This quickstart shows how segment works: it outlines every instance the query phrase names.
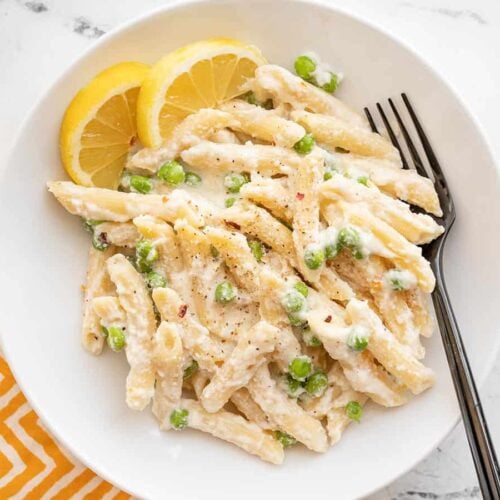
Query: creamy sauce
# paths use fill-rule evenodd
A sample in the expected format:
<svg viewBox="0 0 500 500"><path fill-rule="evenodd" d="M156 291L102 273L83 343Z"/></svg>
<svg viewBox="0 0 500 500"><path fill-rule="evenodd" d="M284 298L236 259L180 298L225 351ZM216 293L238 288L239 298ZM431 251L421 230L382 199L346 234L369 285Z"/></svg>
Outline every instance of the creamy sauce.
<svg viewBox="0 0 500 500"><path fill-rule="evenodd" d="M390 290L408 290L417 286L417 279L414 274L407 270L392 269L385 273L383 282L385 287Z"/></svg>

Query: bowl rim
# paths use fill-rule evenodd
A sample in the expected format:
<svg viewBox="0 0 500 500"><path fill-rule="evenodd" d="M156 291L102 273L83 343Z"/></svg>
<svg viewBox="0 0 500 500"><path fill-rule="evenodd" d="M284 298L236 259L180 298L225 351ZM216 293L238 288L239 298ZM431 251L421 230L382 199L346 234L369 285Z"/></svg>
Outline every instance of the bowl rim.
<svg viewBox="0 0 500 500"><path fill-rule="evenodd" d="M103 45L118 35L148 21L158 15L184 7L205 4L206 0L172 0L170 3L156 7L118 24L87 47L68 64L36 99L26 114L7 152L4 165L0 170L0 182L5 182L9 165L20 140L25 133L36 111L54 90L59 85L74 71L75 67ZM285 4L294 3L317 6L349 18L381 34L410 53L423 64L436 79L440 81L459 103L466 116L472 123L484 145L486 153L495 167L497 184L500 184L500 162L497 162L492 146L483 125L469 107L453 83L446 78L414 47L384 26L364 15L352 12L349 8L331 3L327 0L262 0ZM58 442L83 464L109 483L131 495L140 498L140 492L132 491L114 479L113 473L79 450L74 448L58 430L54 428L41 407L34 403L30 392L16 368L16 361L9 354L6 340L7 336L0 327L0 347L17 384L32 408ZM391 480L363 492L363 496L372 495L404 475L421 462L448 437L459 423L460 415L457 407L456 414L446 430L440 438L430 444L422 455L414 459ZM476 376L476 383L480 390L492 370L500 352L500 337L492 350L480 376ZM230 3L234 0L212 0L212 3Z"/></svg>

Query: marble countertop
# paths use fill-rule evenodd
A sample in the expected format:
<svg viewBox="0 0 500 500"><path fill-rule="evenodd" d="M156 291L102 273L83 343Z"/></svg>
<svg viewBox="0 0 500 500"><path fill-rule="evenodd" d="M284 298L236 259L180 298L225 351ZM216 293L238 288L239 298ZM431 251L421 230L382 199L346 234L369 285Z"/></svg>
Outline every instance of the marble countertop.
<svg viewBox="0 0 500 500"><path fill-rule="evenodd" d="M23 120L36 100L68 65L75 58L96 39L120 23L165 3L169 0L122 0L116 2L97 0L0 0L0 65L2 76L0 80L0 151L8 151ZM331 2L375 22L416 48L448 81L463 98L470 109L479 120L496 157L500 159L500 129L497 125L497 114L500 107L500 67L498 53L500 46L500 2L493 0L331 0ZM462 425L460 423L437 449L415 468L383 490L370 497L371 500L392 499L465 499L481 497ZM494 440L500 448L500 361L480 390ZM4 159L0 154L0 169Z"/></svg>

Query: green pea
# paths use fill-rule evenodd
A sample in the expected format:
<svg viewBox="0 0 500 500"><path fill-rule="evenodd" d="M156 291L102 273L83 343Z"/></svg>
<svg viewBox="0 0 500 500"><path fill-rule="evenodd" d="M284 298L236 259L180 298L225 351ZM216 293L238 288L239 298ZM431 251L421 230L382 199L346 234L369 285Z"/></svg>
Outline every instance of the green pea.
<svg viewBox="0 0 500 500"><path fill-rule="evenodd" d="M295 143L293 147L295 151L299 153L300 154L307 154L311 152L315 144L315 141L313 135L309 133L306 133L300 140Z"/></svg>
<svg viewBox="0 0 500 500"><path fill-rule="evenodd" d="M363 185L368 187L369 183L369 180L367 176L361 176L357 178L357 182Z"/></svg>
<svg viewBox="0 0 500 500"><path fill-rule="evenodd" d="M321 371L317 371L310 376L307 380L305 384L305 389L308 394L314 397L318 397L324 392L327 387L328 383L328 379L325 373Z"/></svg>
<svg viewBox="0 0 500 500"><path fill-rule="evenodd" d="M147 286L152 289L157 288L163 288L167 286L167 281L165 277L158 273L154 271L151 271L144 276L145 281Z"/></svg>
<svg viewBox="0 0 500 500"><path fill-rule="evenodd" d="M322 89L332 94L336 91L337 88L339 83L337 75L333 73L330 73L330 81L323 85Z"/></svg>
<svg viewBox="0 0 500 500"><path fill-rule="evenodd" d="M255 92L250 91L243 95L247 103L254 105L259 105L259 103L254 93Z"/></svg>
<svg viewBox="0 0 500 500"><path fill-rule="evenodd" d="M299 381L294 379L290 374L286 374L284 379L286 386L285 384L287 394L291 397L296 398L301 394L304 390L302 383Z"/></svg>
<svg viewBox="0 0 500 500"><path fill-rule="evenodd" d="M294 288L305 297L307 298L309 293L309 290L307 285L303 282L300 281L294 284Z"/></svg>
<svg viewBox="0 0 500 500"><path fill-rule="evenodd" d="M250 91L240 97L250 104L261 107L268 110L273 109L274 104L272 99L268 99L262 103L256 97L254 92Z"/></svg>
<svg viewBox="0 0 500 500"><path fill-rule="evenodd" d="M284 295L281 301L283 307L287 313L296 313L301 311L305 309L307 303L305 298L303 294L296 290L292 289Z"/></svg>
<svg viewBox="0 0 500 500"><path fill-rule="evenodd" d="M103 232L99 232L94 230L94 232L92 238L92 244L95 249L99 251L103 251L107 249L109 246L109 244L107 240L107 233Z"/></svg>
<svg viewBox="0 0 500 500"><path fill-rule="evenodd" d="M294 313L289 313L288 316L289 321L292 326L299 327L305 327L307 324L307 320L304 319L300 314Z"/></svg>
<svg viewBox="0 0 500 500"><path fill-rule="evenodd" d="M355 229L350 227L346 227L341 229L338 234L337 241L337 251L339 252L345 248L351 250L352 255L357 259L362 259L364 256L362 249L362 245L361 238L359 234Z"/></svg>
<svg viewBox="0 0 500 500"><path fill-rule="evenodd" d="M237 198L235 197L230 197L225 200L225 207L228 208L232 207L235 203L237 200Z"/></svg>
<svg viewBox="0 0 500 500"><path fill-rule="evenodd" d="M312 270L316 270L321 267L325 260L325 251L322 249L314 249L310 248L305 250L304 257L304 261L307 267Z"/></svg>
<svg viewBox="0 0 500 500"><path fill-rule="evenodd" d="M349 401L345 407L345 410L347 415L350 419L355 421L359 423L363 415L363 409L359 402L357 401Z"/></svg>
<svg viewBox="0 0 500 500"><path fill-rule="evenodd" d="M293 437L288 434L281 431L277 430L274 434L276 440L280 442L284 448L286 448L295 445L298 441Z"/></svg>
<svg viewBox="0 0 500 500"><path fill-rule="evenodd" d="M183 375L183 379L185 380L189 379L192 375L198 371L199 367L198 363L197 361L193 359L189 366L185 369Z"/></svg>
<svg viewBox="0 0 500 500"><path fill-rule="evenodd" d="M350 227L346 227L341 229L338 234L338 245L344 248L344 247L351 248L359 246L361 244L361 240L359 234L355 229Z"/></svg>
<svg viewBox="0 0 500 500"><path fill-rule="evenodd" d="M399 278L395 277L391 277L389 281L390 285L392 290L397 291L402 291L406 290L406 288L403 284Z"/></svg>
<svg viewBox="0 0 500 500"><path fill-rule="evenodd" d="M107 338L109 334L108 330L105 326L101 325L101 333L104 339L108 339Z"/></svg>
<svg viewBox="0 0 500 500"><path fill-rule="evenodd" d="M227 192L235 194L239 192L241 188L244 184L249 182L248 176L238 173L230 173L225 176L224 181L224 186Z"/></svg>
<svg viewBox="0 0 500 500"><path fill-rule="evenodd" d="M364 328L355 326L351 328L351 331L348 336L346 342L349 348L359 352L363 351L367 348L369 340L368 336Z"/></svg>
<svg viewBox="0 0 500 500"><path fill-rule="evenodd" d="M219 257L220 254L216 247L215 248L212 244L210 247L210 252L211 256L215 259Z"/></svg>
<svg viewBox="0 0 500 500"><path fill-rule="evenodd" d="M122 328L114 326L110 326L107 330L108 334L106 338L108 346L115 352L122 350L126 343L125 334Z"/></svg>
<svg viewBox="0 0 500 500"><path fill-rule="evenodd" d="M386 279L391 289L395 291L404 291L410 289L414 284L415 278L410 273L396 269L392 269L386 273Z"/></svg>
<svg viewBox="0 0 500 500"><path fill-rule="evenodd" d="M131 175L129 180L130 184L130 190L137 193L143 194L147 194L152 190L153 184L151 179L147 177L139 175Z"/></svg>
<svg viewBox="0 0 500 500"><path fill-rule="evenodd" d="M302 331L302 337L304 342L306 346L313 347L318 347L322 345L322 344L321 340L316 337L312 332L310 328L307 328Z"/></svg>
<svg viewBox="0 0 500 500"><path fill-rule="evenodd" d="M141 240L136 247L136 263L137 269L141 272L148 272L152 271L152 265L159 257L158 251L151 240Z"/></svg>
<svg viewBox="0 0 500 500"><path fill-rule="evenodd" d="M92 243L93 247L97 250L102 251L106 250L109 246L107 239L107 234L104 232L100 232L96 230L98 226L105 221L87 219L83 219L83 226L86 231L92 234Z"/></svg>
<svg viewBox="0 0 500 500"><path fill-rule="evenodd" d="M92 234L94 233L94 228L105 221L98 220L86 219L82 219L82 223L85 230L86 231Z"/></svg>
<svg viewBox="0 0 500 500"><path fill-rule="evenodd" d="M190 186L196 187L202 184L202 177L197 174L193 172L186 172L185 177L185 183Z"/></svg>
<svg viewBox="0 0 500 500"><path fill-rule="evenodd" d="M305 80L310 80L312 77L312 72L314 72L316 68L316 64L311 57L304 55L300 55L302 56L297 57L295 61L294 66L296 72L298 76Z"/></svg>
<svg viewBox="0 0 500 500"><path fill-rule="evenodd" d="M325 246L325 259L328 261L333 260L338 254L338 245L336 244L330 243Z"/></svg>
<svg viewBox="0 0 500 500"><path fill-rule="evenodd" d="M225 304L232 302L236 297L236 293L231 283L225 281L218 284L215 290L215 299L218 303Z"/></svg>
<svg viewBox="0 0 500 500"><path fill-rule="evenodd" d="M260 241L256 240L252 240L248 242L248 244L254 257L259 263L262 262L264 251L263 245Z"/></svg>
<svg viewBox="0 0 500 500"><path fill-rule="evenodd" d="M288 370L290 375L296 380L302 382L306 380L311 373L312 369L312 363L310 358L306 355L302 355L294 358L289 364Z"/></svg>
<svg viewBox="0 0 500 500"><path fill-rule="evenodd" d="M171 412L169 420L172 426L175 430L181 430L188 426L188 418L189 412L185 409L176 409Z"/></svg>
<svg viewBox="0 0 500 500"><path fill-rule="evenodd" d="M335 172L336 174L338 171L334 166L330 165L326 165L325 168L324 176L323 177L324 181L330 180L333 176Z"/></svg>
<svg viewBox="0 0 500 500"><path fill-rule="evenodd" d="M171 185L179 185L185 181L186 175L183 166L175 160L171 160L162 165L159 169L157 173L158 178L167 183Z"/></svg>

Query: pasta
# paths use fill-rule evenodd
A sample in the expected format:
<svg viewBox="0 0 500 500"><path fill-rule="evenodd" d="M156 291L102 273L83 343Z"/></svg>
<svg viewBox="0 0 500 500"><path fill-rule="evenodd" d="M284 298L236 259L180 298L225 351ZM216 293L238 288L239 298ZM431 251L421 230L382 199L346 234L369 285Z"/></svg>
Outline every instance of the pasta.
<svg viewBox="0 0 500 500"><path fill-rule="evenodd" d="M48 189L68 212L85 219L92 238L83 302L82 343L90 353L99 354L106 344L114 351L124 350L130 368L126 383L126 402L130 408L141 411L149 405L162 430L196 429L226 441L270 463L282 464L285 448L298 442L321 454L340 440L349 423L370 417L370 405L398 407L432 386L435 374L424 363L425 350L422 340L433 332L428 296L436 280L419 247L442 235L443 229L430 215L410 210L410 203L436 216L442 214L432 181L402 168L398 152L386 138L371 132L364 118L330 93L316 73L305 80L276 65L262 65L246 83L240 97L218 105L218 109L201 109L186 116L157 149L142 148L130 155L119 190L86 187L63 181L48 182ZM130 182L131 172L146 178L147 190L141 193Z"/></svg>

